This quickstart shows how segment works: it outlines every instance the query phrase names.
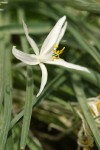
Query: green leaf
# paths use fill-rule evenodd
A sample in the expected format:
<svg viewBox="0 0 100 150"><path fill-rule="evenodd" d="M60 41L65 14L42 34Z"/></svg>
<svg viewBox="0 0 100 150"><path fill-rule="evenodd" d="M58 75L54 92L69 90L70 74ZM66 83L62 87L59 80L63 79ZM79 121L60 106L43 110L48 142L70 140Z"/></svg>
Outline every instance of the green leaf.
<svg viewBox="0 0 100 150"><path fill-rule="evenodd" d="M1 129L0 138L0 150L4 150L6 142L9 129L11 118L12 101L12 97L11 93L12 91L12 87L11 72L11 58L10 47L8 46L9 47L5 47L4 52L5 50L5 55L4 57L2 56L3 57L5 61L4 62L4 74L5 72L4 77L4 108L3 121ZM5 40L5 44L8 44L10 39L9 35L6 35L5 39L3 40ZM6 22L7 22L9 18L7 15L6 17L8 17L8 19L6 18L5 17Z"/></svg>
<svg viewBox="0 0 100 150"><path fill-rule="evenodd" d="M5 60L5 49L4 51L5 47L5 40L3 39L5 39L3 34L1 32L0 35L0 108L1 108L3 100L4 88L4 76L5 68L4 70L5 64L4 66ZM0 13L0 27L2 25L3 21L2 15Z"/></svg>
<svg viewBox="0 0 100 150"><path fill-rule="evenodd" d="M88 44L88 43L84 38L83 36L82 38L82 35L78 33L77 29L74 28L76 27L70 24L69 29L69 30L78 42L82 48L86 51L94 58L96 62L100 65L100 56L96 49Z"/></svg>
<svg viewBox="0 0 100 150"><path fill-rule="evenodd" d="M52 92L53 88L58 88L56 87L60 86L60 85L63 81L64 83L65 77L62 78L62 80L59 80L63 74L64 72L63 71L53 79L48 85L45 89L43 93L38 97L34 100L33 104L33 108L37 106L46 96ZM11 122L11 127L10 125L11 128L23 117L24 113L24 111L21 111L20 113L15 116Z"/></svg>
<svg viewBox="0 0 100 150"><path fill-rule="evenodd" d="M5 150L15 150L13 146L14 146L14 141L11 133L10 133L8 138L6 144Z"/></svg>
<svg viewBox="0 0 100 150"><path fill-rule="evenodd" d="M99 150L100 148L100 135L99 130L98 130L95 122L91 114L87 104L87 99L84 92L81 82L81 81L78 75L77 76L76 74L72 76L72 81L74 90L78 101L82 111L87 122L92 132L96 143L98 147Z"/></svg>
<svg viewBox="0 0 100 150"><path fill-rule="evenodd" d="M28 66L27 69L27 77L26 92L26 98L24 111L24 115L22 129L21 138L20 145L20 149L23 150L25 149L27 137L28 135L30 122L32 111L33 96L33 81L32 77L33 79L32 73L33 75L32 68L33 67Z"/></svg>
<svg viewBox="0 0 100 150"><path fill-rule="evenodd" d="M29 136L27 140L27 145L30 149L31 150L43 150L41 145L37 139L35 137Z"/></svg>
<svg viewBox="0 0 100 150"><path fill-rule="evenodd" d="M48 23L38 22L40 23L36 23L32 25L29 25L27 24L29 31L29 33L33 33L34 35L38 35L48 33L50 31L51 27L52 26ZM24 34L24 32L22 22L21 23L16 25L17 24L5 25L4 27L4 25L0 27L0 33L4 33L2 34L6 33L15 34Z"/></svg>

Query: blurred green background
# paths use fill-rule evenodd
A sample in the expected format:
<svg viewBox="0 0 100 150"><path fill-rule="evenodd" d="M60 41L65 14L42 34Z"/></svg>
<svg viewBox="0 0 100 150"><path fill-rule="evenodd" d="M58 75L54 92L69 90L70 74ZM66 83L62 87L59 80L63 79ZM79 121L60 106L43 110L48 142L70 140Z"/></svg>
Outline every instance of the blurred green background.
<svg viewBox="0 0 100 150"><path fill-rule="evenodd" d="M68 27L64 36L64 37L60 43L60 49L65 45L65 50L61 57L67 61L76 64L87 67L91 70L91 75L80 71L76 71L73 69L66 69L61 67L55 66L47 65L48 75L49 73L47 84L43 92L40 97L36 99L35 96L38 92L41 80L41 71L39 67L35 66L31 67L32 76L33 96L33 107L30 126L30 129L28 133L27 144L25 150L77 150L81 149L77 144L77 138L79 129L81 125L81 121L77 114L75 110L81 108L85 116L86 113L87 103L87 98L99 96L100 92L100 0L9 0L7 4L1 3L0 8L0 132L1 130L0 139L0 144L2 146L0 150L20 150L20 142L22 125L23 121L22 119L23 113L22 111L24 107L25 101L25 97L27 89L27 73L29 68L24 64L15 58L12 54L12 46L16 45L15 46L19 49L28 53L32 53L33 52L31 48L26 39L23 28L22 24L22 20L24 20L28 27L30 35L36 42L40 49L43 42L50 31L60 17L66 15L68 23ZM95 150L99 150L100 147L98 145L100 139L96 139L98 133L90 125L95 141L93 149ZM90 121L87 116L86 121Z"/></svg>

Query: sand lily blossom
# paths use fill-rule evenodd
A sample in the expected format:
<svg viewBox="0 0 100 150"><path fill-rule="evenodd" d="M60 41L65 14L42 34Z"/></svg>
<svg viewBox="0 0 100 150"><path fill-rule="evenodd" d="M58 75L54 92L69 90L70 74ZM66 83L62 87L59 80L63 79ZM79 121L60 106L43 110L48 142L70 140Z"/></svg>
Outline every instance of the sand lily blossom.
<svg viewBox="0 0 100 150"><path fill-rule="evenodd" d="M41 69L42 73L42 77L41 82L40 89L37 95L38 97L43 90L46 84L48 76L47 70L45 65L43 64L48 64L62 66L68 68L70 68L83 71L89 72L89 70L87 68L76 65L69 63L64 60L59 58L59 56L62 52L64 49L63 47L62 51L57 51L57 48L65 32L67 26L66 17L67 16L62 16L64 17L60 18L47 37L44 42L42 46L40 52L37 45L33 39L29 36L28 30L26 24L23 22L24 31L27 39L29 43L34 51L35 54L27 54L15 48L17 47L13 46L12 52L15 57L20 60L26 64L31 65L39 65Z"/></svg>
<svg viewBox="0 0 100 150"><path fill-rule="evenodd" d="M77 140L79 147L80 145L83 149L84 150L88 150L92 149L93 145L94 147L94 142L91 131L83 115L84 114L80 114L82 113L77 110L77 112L80 118L81 118L82 124L80 129L78 133L78 142Z"/></svg>
<svg viewBox="0 0 100 150"><path fill-rule="evenodd" d="M89 98L88 104L93 117L94 117L95 120L98 124L100 128L100 96L97 97Z"/></svg>

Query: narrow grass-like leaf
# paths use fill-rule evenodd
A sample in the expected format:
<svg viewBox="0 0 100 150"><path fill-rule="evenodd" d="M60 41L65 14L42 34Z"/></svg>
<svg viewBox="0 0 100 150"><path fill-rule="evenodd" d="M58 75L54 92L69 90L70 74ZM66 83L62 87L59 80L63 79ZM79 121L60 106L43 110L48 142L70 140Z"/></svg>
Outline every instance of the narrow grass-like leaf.
<svg viewBox="0 0 100 150"><path fill-rule="evenodd" d="M39 22L39 23L36 24L36 23L32 25L28 25L29 32L35 34L39 35L37 34L41 35L40 34L48 33L50 31L51 27L52 26L48 23ZM14 25L15 24L11 25L13 24L9 25L1 26L0 29L0 33L4 33L2 34L6 33L15 34L23 34L24 33L22 25L22 23L21 23L17 25L16 24Z"/></svg>
<svg viewBox="0 0 100 150"><path fill-rule="evenodd" d="M88 44L88 43L82 35L83 34L80 34L75 24L75 21L74 17L65 10L64 11L63 7L58 4L57 4L53 6L58 12L60 9L61 13L62 13L62 12L69 16L73 21L74 23L70 22L70 26L69 24L68 29L70 32L74 37L82 48L92 56L96 62L100 65L100 56L97 50L92 46Z"/></svg>
<svg viewBox="0 0 100 150"><path fill-rule="evenodd" d="M12 104L11 89L11 74L10 76L11 71L9 71L10 67L9 62L8 63L7 59L6 60L6 61L8 64L7 63L6 67L9 67L5 69L6 75L7 75L9 76L4 78L6 79L5 82L6 82L4 88L5 88L4 91L5 92L4 97L4 117L3 115L4 118L3 123L1 128L0 139L0 150L4 150L5 144L6 142L9 129L10 122L11 118L11 111L12 105L10 104ZM7 56L6 59L8 56L8 60L9 58L9 57L7 54Z"/></svg>
<svg viewBox="0 0 100 150"><path fill-rule="evenodd" d="M90 26L86 24L88 23L84 23L84 27L85 33L87 33L93 41L93 43L94 41L97 47L99 52L100 52L100 44L99 40L95 35L97 35L97 33L92 31L93 30L89 27ZM94 32L96 34L93 36ZM90 25L91 25L91 24L90 23Z"/></svg>
<svg viewBox="0 0 100 150"><path fill-rule="evenodd" d="M27 139L27 145L30 149L31 150L42 150L42 147L39 141L37 140L39 139L37 139L29 133L29 135ZM13 130L13 134L14 146L14 150L19 150L19 143L20 139L21 129L19 125L18 124L14 126ZM12 150L11 148L10 150Z"/></svg>
<svg viewBox="0 0 100 150"><path fill-rule="evenodd" d="M76 74L72 76L72 81L74 90L78 101L80 105L82 111L89 126L92 132L96 143L98 147L99 150L100 148L100 134L98 129L97 128L93 118L88 107L87 103L87 99L84 92L81 82L80 78Z"/></svg>
<svg viewBox="0 0 100 150"><path fill-rule="evenodd" d="M32 150L43 150L41 145L40 144L38 140L33 137L31 136L32 137L29 136L27 140L27 146ZM32 139L34 138L34 140Z"/></svg>
<svg viewBox="0 0 100 150"><path fill-rule="evenodd" d="M69 69L68 71L74 74L75 73L76 73L81 77L87 81L97 86L98 87L100 87L100 74L99 73L92 70L88 70L91 72L87 73L89 72L84 72L82 71Z"/></svg>
<svg viewBox="0 0 100 150"><path fill-rule="evenodd" d="M98 1L98 3L96 2L91 2L87 1L83 0L85 1L79 0L78 1L76 0L72 1L74 0L44 0L45 2L52 3L62 3L62 2L67 6L68 6L72 7L76 9L88 11L96 13L100 13L100 5Z"/></svg>
<svg viewBox="0 0 100 150"><path fill-rule="evenodd" d="M59 80L63 74L65 72L62 72L54 78L48 85L45 89L43 93L44 94L42 94L34 100L33 104L33 108L39 103L41 103L39 102L43 100L41 99L44 99L47 95L51 93L53 89L53 87L58 88L56 87L60 86L61 83L64 82L65 78L61 81ZM11 128L23 117L24 113L24 111L21 111L20 113L15 116L11 122L11 127L10 125Z"/></svg>
<svg viewBox="0 0 100 150"><path fill-rule="evenodd" d="M100 81L100 75L97 73L91 71L91 73L81 72L83 71L78 71L70 69L69 70L70 72L74 74L77 73L79 75L81 76L79 77L85 78L88 82L88 80L93 83L99 87L100 87L100 83L99 85ZM39 97L34 101L33 106L33 107L38 104L38 101L41 101L43 97L46 97L52 90L52 88L51 87L55 85L56 81L61 81L59 80L63 74L62 72L61 74L57 75L56 78L53 79L46 88L44 92L43 91L43 95L39 95L41 96ZM23 111L22 111L18 114L17 115L11 122L11 128L19 121L22 116L23 118ZM57 88L57 86L54 87Z"/></svg>
<svg viewBox="0 0 100 150"><path fill-rule="evenodd" d="M31 117L32 112L33 96L33 77L32 73L33 74L32 70L32 66L27 66L27 75L26 90L26 98L24 110L24 114L22 128L21 134L20 149L23 150L25 149L26 145L27 138L28 136L29 128ZM24 51L28 51L28 48L25 37L21 37L21 40L22 46L24 50ZM24 20L24 13L23 9L19 9L18 12L19 22L23 21L21 19L23 18Z"/></svg>
<svg viewBox="0 0 100 150"><path fill-rule="evenodd" d="M20 148L22 150L24 150L26 145L26 142L28 134L30 122L32 111L33 96L33 88L32 73L32 69L29 65L27 68L27 77L26 92L26 98L24 111L24 115L22 129L21 137Z"/></svg>
<svg viewBox="0 0 100 150"><path fill-rule="evenodd" d="M5 68L4 73L5 71L4 77L4 81L5 79L4 84L4 116L3 116L4 118L1 130L0 137L0 150L4 150L6 142L9 129L11 118L12 101L11 88L12 88L11 75L11 62L10 55L11 57L10 49L9 45L7 48L6 46L4 50L5 52L5 56L4 61L5 59L4 70ZM5 39L5 43L8 44L9 42L9 36L6 36Z"/></svg>
<svg viewBox="0 0 100 150"><path fill-rule="evenodd" d="M96 61L100 66L100 58L99 53L94 49L96 48L91 47L93 46L88 45L87 41L84 39L85 38L80 35L82 34L79 34L75 28L76 27L70 24L69 29L72 34L81 46L81 47L87 51Z"/></svg>
<svg viewBox="0 0 100 150"><path fill-rule="evenodd" d="M5 44L4 40L4 36L1 32L0 34L0 110L1 108L3 99L4 89L4 69L5 71L4 66L4 61L5 59L4 60L5 54L5 50L4 52L5 47L4 43ZM1 13L0 14L0 27L2 25L3 19Z"/></svg>
<svg viewBox="0 0 100 150"><path fill-rule="evenodd" d="M8 137L6 145L5 150L14 150L13 144L14 146L14 141L12 135L8 135L10 136Z"/></svg>

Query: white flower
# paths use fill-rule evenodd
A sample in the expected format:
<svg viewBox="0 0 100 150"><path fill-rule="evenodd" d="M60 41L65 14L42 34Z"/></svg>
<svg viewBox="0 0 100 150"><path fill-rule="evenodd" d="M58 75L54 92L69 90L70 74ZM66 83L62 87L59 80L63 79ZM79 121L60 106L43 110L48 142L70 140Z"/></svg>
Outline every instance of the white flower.
<svg viewBox="0 0 100 150"><path fill-rule="evenodd" d="M95 121L100 123L100 116L99 118L100 115L100 96L97 97L91 98L90 98L88 102L89 107L94 118L97 117L99 117L96 119L97 120Z"/></svg>
<svg viewBox="0 0 100 150"><path fill-rule="evenodd" d="M83 147L83 150L88 150L92 148L93 146L94 141L92 135L91 131L83 115L77 110L77 112L80 118L81 118L82 124L80 129L78 133L78 141L77 141L80 146Z"/></svg>
<svg viewBox="0 0 100 150"><path fill-rule="evenodd" d="M44 64L44 63L48 64L57 65L61 66L78 70L89 72L89 70L87 68L72 64L67 62L62 59L56 59L52 60L53 49L54 45L56 45L58 46L60 41L62 38L65 32L67 26L66 17L67 16L62 16L64 17L60 18L47 37L44 42L42 46L40 52L37 45L33 39L29 36L28 30L26 24L23 22L24 31L26 35L26 37L31 46L34 51L35 54L27 54L21 51L17 50L15 46L13 46L12 52L15 57L25 63L29 65L39 65L41 69L42 73L42 76L40 89L37 95L38 97L43 90L46 84L48 75L46 67ZM56 51L56 48L55 49Z"/></svg>

